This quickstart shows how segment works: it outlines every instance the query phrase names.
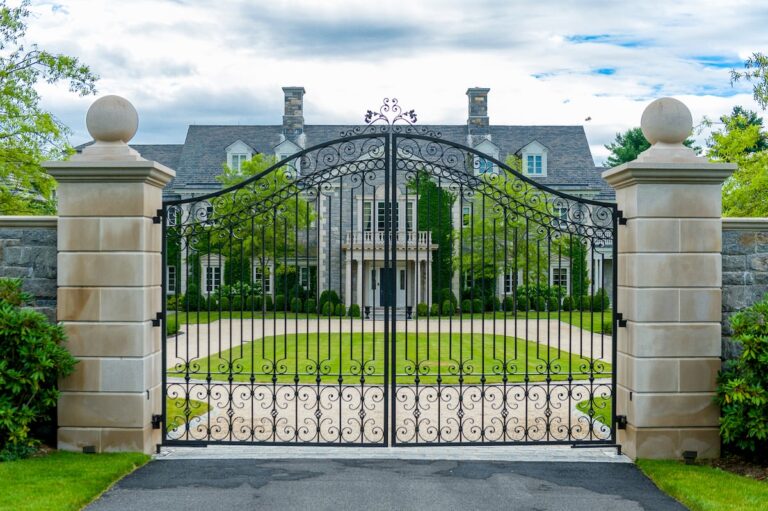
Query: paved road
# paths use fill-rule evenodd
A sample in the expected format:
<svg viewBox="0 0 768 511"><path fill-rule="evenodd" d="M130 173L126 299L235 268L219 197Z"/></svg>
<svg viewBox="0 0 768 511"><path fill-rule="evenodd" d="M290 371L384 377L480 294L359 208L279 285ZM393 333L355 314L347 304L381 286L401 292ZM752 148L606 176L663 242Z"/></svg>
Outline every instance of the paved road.
<svg viewBox="0 0 768 511"><path fill-rule="evenodd" d="M258 460L252 459L156 460L124 479L89 507L88 511L137 510L189 511L200 510L364 510L510 510L617 511L628 510L679 511L685 508L661 492L632 464L611 463L528 462L365 459L312 460L305 459Z"/></svg>

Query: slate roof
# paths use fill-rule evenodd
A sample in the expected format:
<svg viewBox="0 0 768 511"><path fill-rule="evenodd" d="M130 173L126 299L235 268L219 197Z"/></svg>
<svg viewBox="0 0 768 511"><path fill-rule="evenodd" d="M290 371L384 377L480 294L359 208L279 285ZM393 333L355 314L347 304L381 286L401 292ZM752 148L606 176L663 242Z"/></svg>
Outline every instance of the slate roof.
<svg viewBox="0 0 768 511"><path fill-rule="evenodd" d="M166 189L167 195L179 192L181 188L186 190L218 188L220 184L216 180L226 159L226 148L239 139L260 153L274 154L274 147L281 142L282 125L190 125L183 145L132 145L145 158L157 161L176 170L177 177ZM595 166L583 126L516 126L490 126L491 141L500 148L499 159L503 161L508 154L515 154L531 142L537 141L548 148L547 177L535 178L538 182L566 191L594 190L599 200L614 200L614 192L600 176L604 169ZM352 129L355 125L305 125L306 147L341 137L342 132ZM467 144L467 125L421 125L439 133L442 139L461 144Z"/></svg>

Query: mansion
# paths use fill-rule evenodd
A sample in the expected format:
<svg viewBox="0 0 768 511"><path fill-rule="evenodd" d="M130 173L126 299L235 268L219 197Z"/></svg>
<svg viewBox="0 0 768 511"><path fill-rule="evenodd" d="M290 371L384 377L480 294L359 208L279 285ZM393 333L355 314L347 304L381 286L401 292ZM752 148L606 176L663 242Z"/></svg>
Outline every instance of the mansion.
<svg viewBox="0 0 768 511"><path fill-rule="evenodd" d="M389 200L394 207L392 236L387 236L384 221L386 204L383 178L378 177L365 186L346 194L343 184L331 196L321 195L316 198L312 227L301 236L302 256L292 255L290 259L296 267L297 283L306 289L314 288L318 294L327 288L336 291L345 304L377 307L383 305L384 249L386 243L395 243L394 292L391 296L397 307L414 306L420 302L431 304L434 289L433 262L439 246L431 231L417 229L418 205L413 192L400 182ZM279 162L302 150L340 137L341 133L356 129L351 125L316 125L304 123L303 87L284 87L284 112L282 125L189 126L184 144L150 145L131 145L146 159L157 161L175 170L177 175L164 190L164 200L184 200L207 195L223 189L217 178L225 164L234 170L258 154L275 155ZM509 155L519 158L523 175L550 188L575 197L606 202L614 202L613 190L599 177L602 169L596 167L582 126L535 126L491 125L488 113L488 88L467 89L468 117L465 125L424 125L443 140L469 147L503 163ZM192 264L199 264L201 294L211 294L224 284L227 254L207 253L199 255ZM589 279L607 289L611 289L613 274L612 246L598 248L598 258L588 265ZM189 258L181 258L180 263L167 265L167 294L185 294L191 273ZM568 258L549 253L550 265L547 285L560 285L571 295L570 264ZM275 295L275 262L267 258L251 264L252 279L262 283L262 293ZM451 218L453 228L466 228L472 220L472 204L458 199L452 205ZM495 292L498 296L512 295L513 287L524 282L521 268L515 276L508 271L496 275ZM460 298L459 291L467 285L455 270L449 282L440 282L440 288L450 288ZM489 161L480 159L476 172L487 172Z"/></svg>

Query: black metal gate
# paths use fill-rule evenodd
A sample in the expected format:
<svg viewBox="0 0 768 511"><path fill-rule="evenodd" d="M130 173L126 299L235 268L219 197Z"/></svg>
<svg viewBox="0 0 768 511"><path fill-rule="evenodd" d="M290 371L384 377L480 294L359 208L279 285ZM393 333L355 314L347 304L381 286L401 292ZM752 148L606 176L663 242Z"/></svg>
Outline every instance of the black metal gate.
<svg viewBox="0 0 768 511"><path fill-rule="evenodd" d="M415 115L386 100L381 112L366 115L367 124L259 171L257 164L244 167L253 175L219 192L163 204L164 377L163 443L248 443L325 445L401 445L615 442L615 380L616 228L618 217L615 205L569 196L536 183L521 174L513 157L504 162L413 125Z"/></svg>

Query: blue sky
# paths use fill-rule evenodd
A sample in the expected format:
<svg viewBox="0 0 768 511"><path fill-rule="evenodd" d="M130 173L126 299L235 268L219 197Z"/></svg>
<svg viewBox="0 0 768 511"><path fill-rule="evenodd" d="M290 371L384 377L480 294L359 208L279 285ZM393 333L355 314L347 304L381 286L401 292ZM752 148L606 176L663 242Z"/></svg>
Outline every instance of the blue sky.
<svg viewBox="0 0 768 511"><path fill-rule="evenodd" d="M398 97L403 106L417 110L421 123L466 123L466 88L473 86L490 87L489 112L492 124L583 124L598 164L608 153L603 147L617 132L638 124L644 105L660 96L674 96L688 104L697 123L703 116L715 119L737 104L756 109L748 84L730 85L728 71L755 51L768 51L768 3L757 1L665 1L625 2L605 1L419 0L382 2L330 0L253 1L159 0L67 0L58 2L33 1L29 38L47 49L77 56L100 75L99 94L120 94L133 102L140 114L140 127L135 143L182 143L188 124L280 124L282 111L282 85L303 85L306 89L305 122L322 124L359 122L367 109L377 107L383 97ZM73 129L72 143L88 141L83 118L92 98L76 98L61 87L40 86L45 105Z"/></svg>

